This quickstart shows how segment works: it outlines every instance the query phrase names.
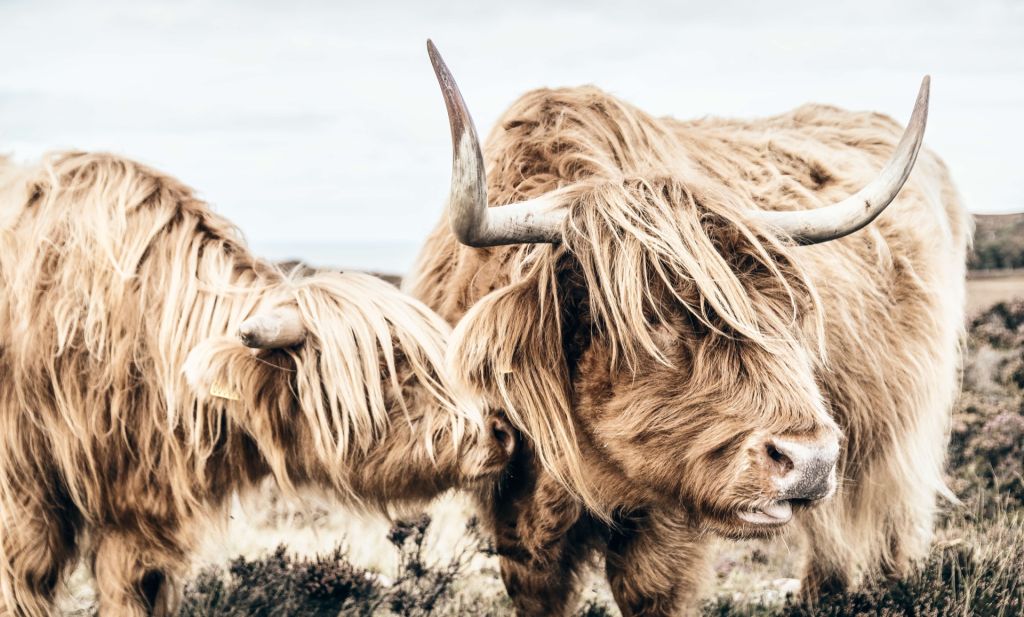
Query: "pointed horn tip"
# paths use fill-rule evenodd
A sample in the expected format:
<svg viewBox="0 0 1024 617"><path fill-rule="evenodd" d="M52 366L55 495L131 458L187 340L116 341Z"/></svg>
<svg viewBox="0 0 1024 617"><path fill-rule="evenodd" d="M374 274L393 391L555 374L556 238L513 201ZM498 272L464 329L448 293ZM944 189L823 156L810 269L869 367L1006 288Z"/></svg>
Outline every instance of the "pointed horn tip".
<svg viewBox="0 0 1024 617"><path fill-rule="evenodd" d="M911 117L910 124L912 125L919 124L923 127L927 120L930 102L930 75L926 74L922 79L918 94Z"/></svg>
<svg viewBox="0 0 1024 617"><path fill-rule="evenodd" d="M927 105L930 95L930 87L931 77L927 73L922 79L919 90L918 101L918 105L922 104Z"/></svg>
<svg viewBox="0 0 1024 617"><path fill-rule="evenodd" d="M447 72L447 68L438 49L431 39L427 38L427 48L428 56L438 76L443 72Z"/></svg>

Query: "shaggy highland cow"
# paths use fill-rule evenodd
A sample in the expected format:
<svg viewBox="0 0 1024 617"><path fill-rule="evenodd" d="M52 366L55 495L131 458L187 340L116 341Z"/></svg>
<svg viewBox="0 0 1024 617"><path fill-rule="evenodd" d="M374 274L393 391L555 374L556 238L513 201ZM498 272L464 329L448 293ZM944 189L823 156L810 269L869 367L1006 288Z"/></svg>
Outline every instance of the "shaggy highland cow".
<svg viewBox="0 0 1024 617"><path fill-rule="evenodd" d="M410 285L413 292L457 327L449 351L454 373L506 413L524 440L502 481L481 497L486 519L493 528L505 586L521 615L561 615L573 606L579 568L596 552L603 556L614 597L625 615L669 615L694 610L707 576L711 536L762 538L799 528L807 544L803 591L813 598L819 589L850 586L871 577L902 574L928 549L938 494L950 496L942 475L963 319L965 253L971 226L942 161L926 150L917 158L925 123L928 87L925 80L907 131L885 116L811 104L762 121L657 119L593 87L536 90L523 96L499 119L482 154L463 98L435 48L428 44L450 117L455 152L448 224L441 224L428 240Z"/></svg>
<svg viewBox="0 0 1024 617"><path fill-rule="evenodd" d="M369 275L325 273L299 279L251 256L236 230L176 180L116 156L64 152L27 168L0 159L0 600L0 615L48 615L57 582L78 557L85 557L96 576L100 615L136 615L171 610L176 602L175 581L184 570L198 519L222 511L228 496L270 475L284 488L317 484L354 503L383 507L395 502L425 500L451 487L498 472L507 462L511 433L493 418L489 432L475 400L461 396L441 369L449 328L423 305Z"/></svg>

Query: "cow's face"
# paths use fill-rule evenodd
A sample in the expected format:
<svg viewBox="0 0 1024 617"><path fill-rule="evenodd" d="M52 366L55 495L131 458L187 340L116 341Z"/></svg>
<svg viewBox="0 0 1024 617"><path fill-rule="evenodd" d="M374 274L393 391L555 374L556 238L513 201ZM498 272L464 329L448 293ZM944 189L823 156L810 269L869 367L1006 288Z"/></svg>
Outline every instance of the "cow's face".
<svg viewBox="0 0 1024 617"><path fill-rule="evenodd" d="M814 291L795 258L798 248L752 238L736 225L685 227L691 219L679 219L675 229L692 238L690 251L697 256L691 274L661 277L649 274L676 259L676 254L651 250L649 238L620 244L617 251L585 252L585 246L569 238L574 252L560 260L563 324L573 334L564 340L576 421L593 443L593 455L606 460L645 494L645 500L667 502L688 509L702 525L726 536L743 537L769 534L789 524L795 510L815 505L835 493L841 434L826 405L815 377L823 364L818 345L822 335ZM578 228L599 237L605 232L585 230L586 220ZM670 188L651 193L650 199L671 192ZM667 272L685 272L681 263Z"/></svg>
<svg viewBox="0 0 1024 617"><path fill-rule="evenodd" d="M695 321L676 314L652 332L662 358L642 357L632 370L611 368L609 346L596 339L581 356L573 380L576 416L584 433L592 439L595 454L620 472L651 501L688 510L703 526L728 537L764 536L783 528L796 511L830 497L835 490L840 434L824 405L814 378L810 353L798 346L770 351L713 333Z"/></svg>
<svg viewBox="0 0 1024 617"><path fill-rule="evenodd" d="M587 504L608 511L659 503L691 512L694 522L728 537L766 536L787 526L796 510L812 506L835 493L841 436L815 379L824 362L820 354L821 322L815 292L794 256L799 249L756 234L738 222L709 225L697 211L687 216L657 205L657 198L685 204L678 182L637 186L629 203L654 204L643 213L661 237L645 237L634 230L609 228L609 216L592 216L621 206L602 194L576 207L563 247L554 251L523 248L505 257L522 268L511 283L480 298L458 325L452 347L459 362L458 374L508 412L515 425L531 438L546 468L578 487Z"/></svg>
<svg viewBox="0 0 1024 617"><path fill-rule="evenodd" d="M282 482L306 482L336 487L343 496L382 505L427 500L446 490L495 476L505 465L515 445L513 432L502 416L489 412L480 399L464 392L448 374L443 363L450 329L433 311L388 284L367 274L321 273L283 286L282 298L269 298L239 327L239 337L220 336L208 340L192 351L185 372L205 403L225 407L229 418L255 441L273 474Z"/></svg>
<svg viewBox="0 0 1024 617"><path fill-rule="evenodd" d="M414 368L410 362L408 346L416 343L406 340L395 348L395 362L400 388L396 391L386 376L381 386L389 416L387 430L382 432L374 445L355 455L350 464L350 482L357 493L379 499L383 496L416 502L428 500L451 488L468 488L496 479L511 457L516 443L514 431L500 411L491 410L478 398L461 393L446 376L441 364L430 366L430 376L437 380L434 384L427 381L422 367ZM443 347L438 345L433 360L443 358ZM435 342L447 343L446 337Z"/></svg>

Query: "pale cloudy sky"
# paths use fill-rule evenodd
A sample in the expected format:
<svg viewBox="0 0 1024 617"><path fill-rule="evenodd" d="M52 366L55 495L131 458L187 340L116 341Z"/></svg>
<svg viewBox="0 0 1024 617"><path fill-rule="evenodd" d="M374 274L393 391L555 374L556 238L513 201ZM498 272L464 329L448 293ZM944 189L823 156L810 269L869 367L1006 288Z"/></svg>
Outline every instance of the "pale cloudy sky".
<svg viewBox="0 0 1024 617"><path fill-rule="evenodd" d="M868 0L831 8L824 2L661 1L649 3L517 1L507 2L161 2L118 1L101 3L0 0L0 149L25 159L55 148L105 149L148 162L185 180L244 230L256 251L269 257L299 256L322 263L403 271L420 241L440 216L447 189L450 147L444 107L426 57L424 40L432 36L447 59L483 132L520 93L535 87L593 83L656 114L754 116L778 113L809 100L882 111L907 120L921 75L932 74L932 104L926 143L945 156L972 210L977 212L1024 211L1024 0L895 2Z"/></svg>

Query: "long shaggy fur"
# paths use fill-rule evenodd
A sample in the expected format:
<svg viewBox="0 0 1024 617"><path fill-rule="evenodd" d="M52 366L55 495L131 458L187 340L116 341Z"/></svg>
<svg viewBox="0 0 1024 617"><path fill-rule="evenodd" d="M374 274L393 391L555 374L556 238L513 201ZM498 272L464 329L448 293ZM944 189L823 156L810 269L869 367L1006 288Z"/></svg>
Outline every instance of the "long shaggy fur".
<svg viewBox="0 0 1024 617"><path fill-rule="evenodd" d="M949 411L955 392L963 308L964 259L970 223L941 161L925 150L899 198L874 225L847 238L814 247L794 247L743 216L748 209L805 210L841 200L873 179L891 152L901 130L887 117L812 105L772 118L748 122L712 118L688 122L650 116L592 87L528 92L508 110L490 136L484 152L493 207L569 187L563 244L473 249L459 245L443 221L426 243L410 289L457 327L450 357L455 371L507 412L529 441L504 486L484 500L499 541L506 583L523 614L558 614L571 604L572 592L546 581L570 581L587 543L605 552L615 595L625 613L670 614L694 603L706 568L701 530L743 536L731 521L736 510L765 498L754 453L767 434L818 434L840 427L845 439L840 471L844 484L829 504L799 514L810 543L805 589L844 584L906 568L927 548L937 493L948 494L942 476ZM674 547L660 557L656 546Z"/></svg>
<svg viewBox="0 0 1024 617"><path fill-rule="evenodd" d="M271 473L284 488L311 483L331 488L353 502L384 506L395 500L427 498L457 482L471 454L480 423L479 407L457 393L441 369L449 327L426 307L383 282L362 274L321 274L299 279L251 256L236 230L174 179L121 158L103 154L62 153L28 167L0 161L0 614L48 615L54 587L80 552L94 564L102 614L136 614L174 601L170 583L185 567L192 523L224 502L225 497ZM283 304L296 305L309 334L305 343L295 348L258 353L243 346L233 332L252 313Z"/></svg>

